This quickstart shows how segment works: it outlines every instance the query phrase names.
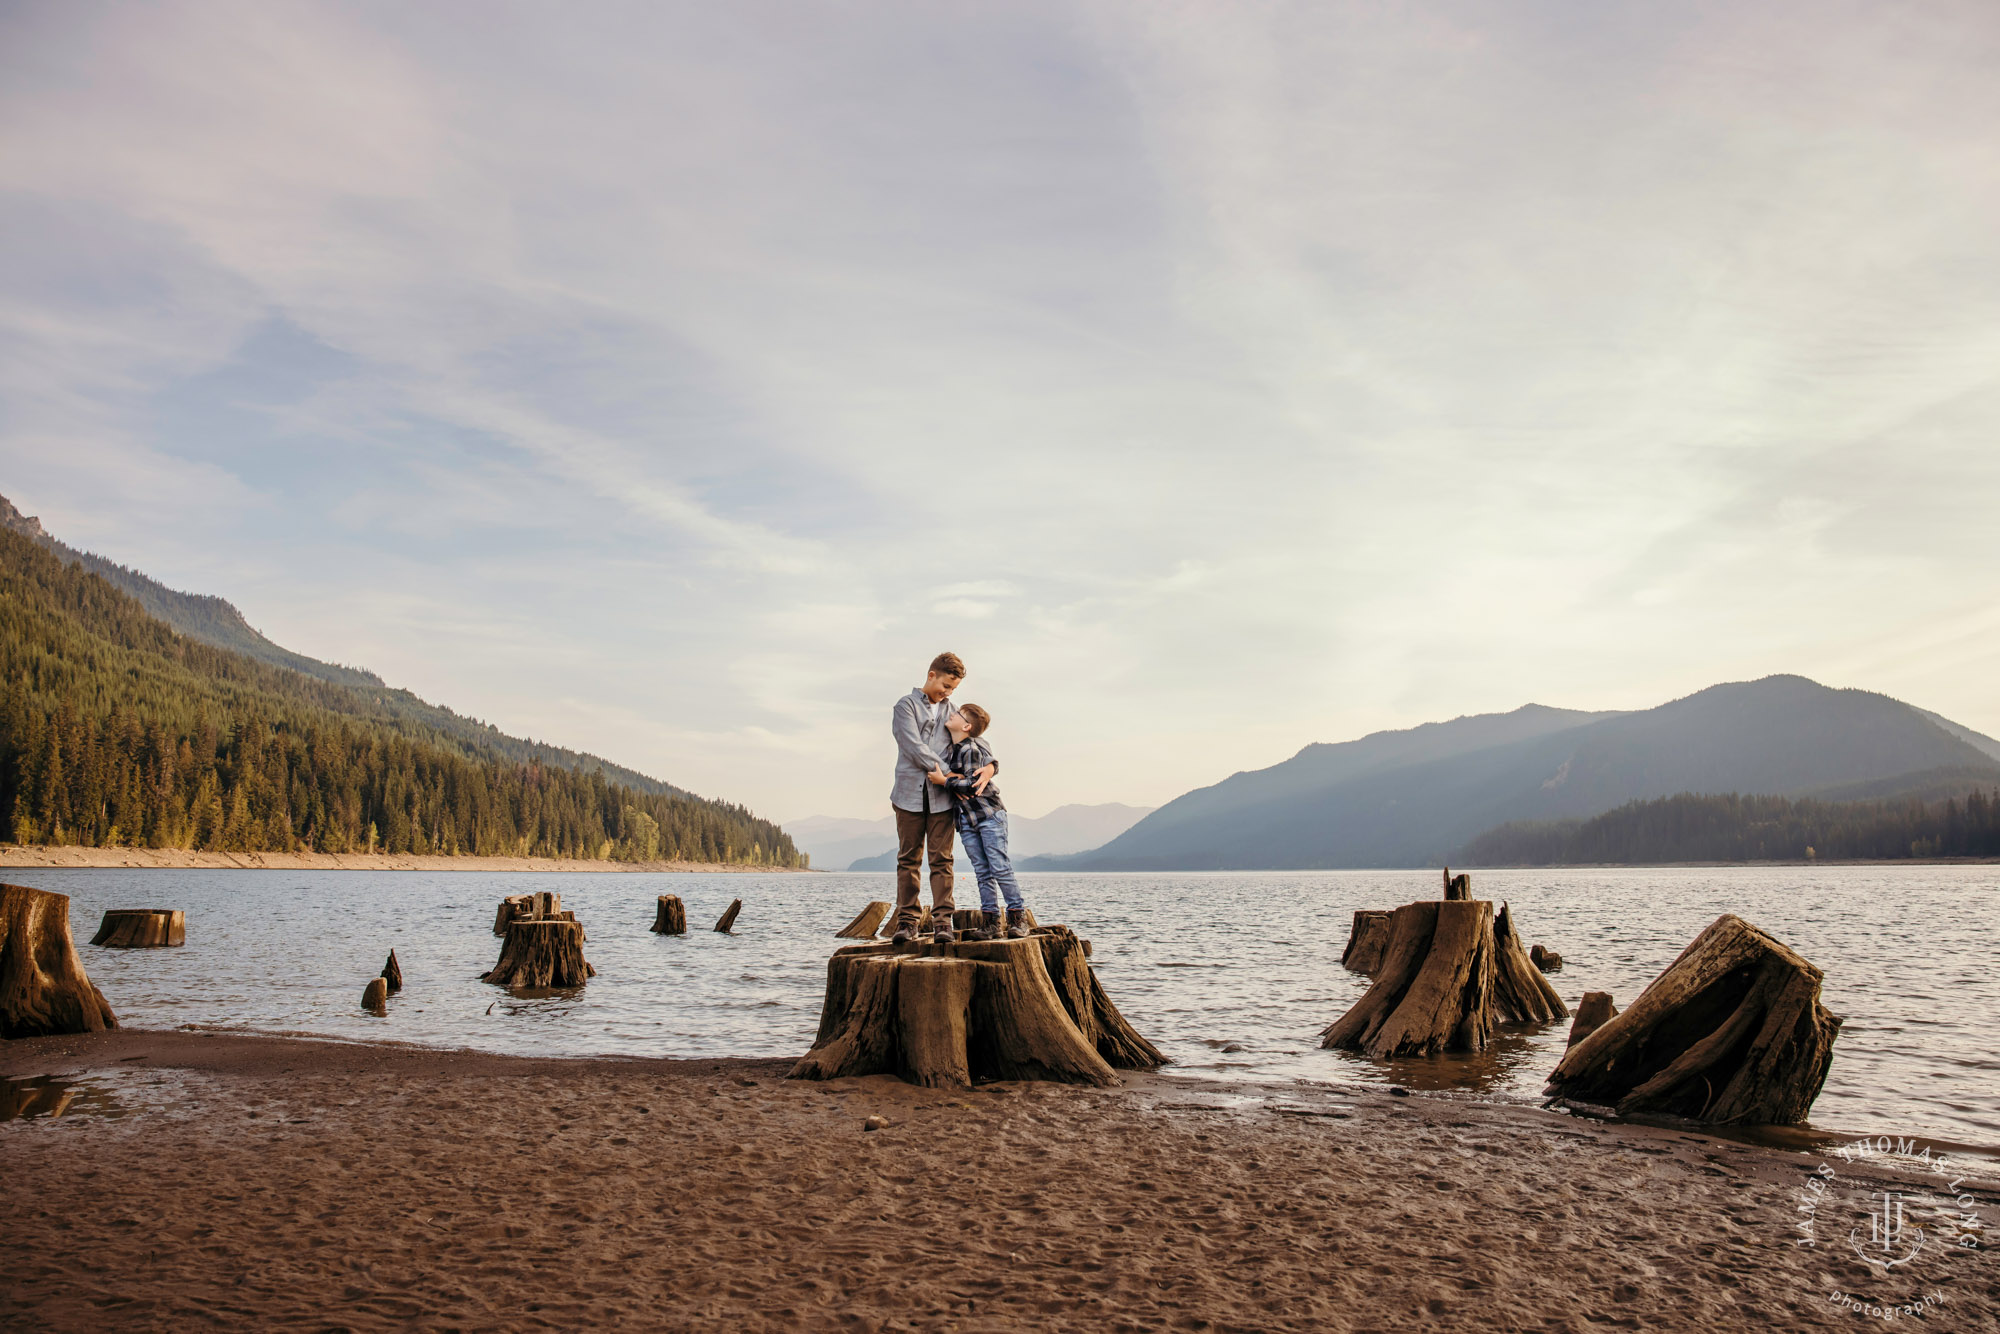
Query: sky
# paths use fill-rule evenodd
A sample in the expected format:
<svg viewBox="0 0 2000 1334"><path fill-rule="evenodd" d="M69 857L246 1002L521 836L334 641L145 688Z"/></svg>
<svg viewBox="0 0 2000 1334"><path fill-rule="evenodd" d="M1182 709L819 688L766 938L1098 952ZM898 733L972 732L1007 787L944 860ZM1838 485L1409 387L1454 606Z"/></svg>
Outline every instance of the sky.
<svg viewBox="0 0 2000 1334"><path fill-rule="evenodd" d="M584 749L777 819L887 813L890 705L947 648L971 665L959 697L988 707L1010 807L1032 816L1069 802L1155 803L1323 741L1534 703L1643 709L1718 682L1785 672L1884 692L2000 735L2000 12L1988 3L1556 4L1132 3L116 3L7 1L0 33L0 491L62 538L188 590L226 596L277 643L381 676L509 731Z"/></svg>

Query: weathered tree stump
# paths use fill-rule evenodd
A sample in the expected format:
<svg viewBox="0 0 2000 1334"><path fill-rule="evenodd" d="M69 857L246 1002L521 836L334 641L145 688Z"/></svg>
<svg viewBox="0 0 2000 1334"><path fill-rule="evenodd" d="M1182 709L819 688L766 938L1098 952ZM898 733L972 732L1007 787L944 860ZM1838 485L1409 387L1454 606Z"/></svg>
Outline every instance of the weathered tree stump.
<svg viewBox="0 0 2000 1334"><path fill-rule="evenodd" d="M103 915L100 927L90 943L97 946L123 948L175 947L184 945L185 937L184 910L107 910Z"/></svg>
<svg viewBox="0 0 2000 1334"><path fill-rule="evenodd" d="M1445 867L1443 873L1444 888L1443 897L1445 901L1467 901L1471 900L1470 877L1466 873L1455 877L1450 873L1449 868Z"/></svg>
<svg viewBox="0 0 2000 1334"><path fill-rule="evenodd" d="M69 933L69 897L18 885L0 883L0 1039L101 1031L119 1026L102 993L90 983Z"/></svg>
<svg viewBox="0 0 2000 1334"><path fill-rule="evenodd" d="M385 1013L390 989L386 978L379 976L370 980L365 988L361 1003L363 1008L378 1013Z"/></svg>
<svg viewBox="0 0 2000 1334"><path fill-rule="evenodd" d="M1343 952L1341 962L1343 967L1355 972L1371 976L1379 969L1389 934L1390 912L1377 910L1357 910L1354 914L1349 940Z"/></svg>
<svg viewBox="0 0 2000 1334"><path fill-rule="evenodd" d="M1512 921L1509 906L1504 902L1494 924L1495 970L1493 997L1498 1016L1510 1023L1546 1023L1569 1016L1568 1009L1556 990L1530 961Z"/></svg>
<svg viewBox="0 0 2000 1334"><path fill-rule="evenodd" d="M403 989L403 978L395 953L392 948L380 976L384 980L388 993L396 993Z"/></svg>
<svg viewBox="0 0 2000 1334"><path fill-rule="evenodd" d="M831 958L819 1031L812 1050L794 1067L790 1077L815 1080L891 1072L916 1083L940 1087L1003 1079L1109 1085L1118 1078L1099 1045L1107 1042L1136 1068L1150 1068L1165 1060L1129 1027L1094 982L1077 977L1082 945L1070 932L1045 928L1027 939L958 942L941 947L927 940L843 948ZM1067 981L1059 988L1046 959L1055 954ZM1087 1015L1095 1030L1089 1037L1072 1014Z"/></svg>
<svg viewBox="0 0 2000 1334"><path fill-rule="evenodd" d="M686 935L687 931L685 908L679 897L674 895L662 895L657 897L655 921L650 929L653 934Z"/></svg>
<svg viewBox="0 0 2000 1334"><path fill-rule="evenodd" d="M872 901L845 926L835 933L835 938L856 939L873 939L893 906L888 902Z"/></svg>
<svg viewBox="0 0 2000 1334"><path fill-rule="evenodd" d="M729 933L742 907L742 900L736 898L730 905L715 925L713 930L720 933Z"/></svg>
<svg viewBox="0 0 2000 1334"><path fill-rule="evenodd" d="M1583 994L1565 1045L1572 1047L1619 1013L1609 992L1595 991Z"/></svg>
<svg viewBox="0 0 2000 1334"><path fill-rule="evenodd" d="M516 920L508 925L498 962L480 980L511 988L569 988L583 985L596 972L583 958L584 929L570 916L530 920Z"/></svg>
<svg viewBox="0 0 2000 1334"><path fill-rule="evenodd" d="M1546 973L1562 970L1563 964L1562 956L1538 943L1529 952L1529 960L1539 972Z"/></svg>
<svg viewBox="0 0 2000 1334"><path fill-rule="evenodd" d="M1068 926L1055 925L1036 928L1031 938L1040 943L1046 972L1064 1008L1081 1033L1113 1069L1154 1070L1169 1062L1166 1057L1128 1023L1110 1000L1088 962L1090 943L1079 938Z"/></svg>
<svg viewBox="0 0 2000 1334"><path fill-rule="evenodd" d="M1656 1113L1716 1124L1791 1124L1804 1120L1825 1079L1841 1020L1819 1003L1822 971L1770 936L1736 915L1725 914L1705 929L1629 1007L1571 1046L1552 1074L1546 1092L1552 1101L1611 1108L1620 1114Z"/></svg>
<svg viewBox="0 0 2000 1334"><path fill-rule="evenodd" d="M1492 1024L1495 959L1492 904L1483 900L1418 902L1395 909L1381 967L1363 998L1322 1033L1322 1047L1359 1051L1374 1059L1433 1054L1443 1051L1481 1051L1486 1045Z"/></svg>

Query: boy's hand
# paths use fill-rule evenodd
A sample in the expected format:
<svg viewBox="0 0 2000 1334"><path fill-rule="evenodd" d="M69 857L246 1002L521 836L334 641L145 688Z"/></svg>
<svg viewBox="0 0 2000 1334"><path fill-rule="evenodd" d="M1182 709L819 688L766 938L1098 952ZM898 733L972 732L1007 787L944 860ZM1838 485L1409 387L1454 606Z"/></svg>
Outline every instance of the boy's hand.
<svg viewBox="0 0 2000 1334"><path fill-rule="evenodd" d="M940 770L932 770L928 775L928 779L931 783L941 786L945 785L949 779L958 777L961 775Z"/></svg>
<svg viewBox="0 0 2000 1334"><path fill-rule="evenodd" d="M977 781L974 789L975 795L983 795L984 790L991 782L997 767L995 763L990 762L976 771Z"/></svg>

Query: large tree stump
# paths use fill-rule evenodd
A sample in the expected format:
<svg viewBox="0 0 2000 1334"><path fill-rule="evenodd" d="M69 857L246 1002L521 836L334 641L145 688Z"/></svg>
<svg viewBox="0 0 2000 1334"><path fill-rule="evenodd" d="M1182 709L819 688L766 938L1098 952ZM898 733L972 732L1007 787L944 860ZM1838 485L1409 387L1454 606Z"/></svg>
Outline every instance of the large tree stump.
<svg viewBox="0 0 2000 1334"><path fill-rule="evenodd" d="M101 1031L119 1026L102 993L90 983L69 933L69 897L14 884L0 884L0 1039Z"/></svg>
<svg viewBox="0 0 2000 1334"><path fill-rule="evenodd" d="M1359 1051L1374 1059L1435 1054L1442 1051L1483 1051L1492 1024L1495 957L1492 904L1485 900L1423 901L1395 909L1381 967L1363 998L1322 1033L1322 1047Z"/></svg>
<svg viewBox="0 0 2000 1334"><path fill-rule="evenodd" d="M714 926L713 931L720 933L729 933L742 908L742 899L735 899Z"/></svg>
<svg viewBox="0 0 2000 1334"><path fill-rule="evenodd" d="M1391 912L1378 910L1357 910L1354 914L1349 940L1343 952L1341 962L1343 967L1355 972L1371 976L1379 969L1388 937Z"/></svg>
<svg viewBox="0 0 2000 1334"><path fill-rule="evenodd" d="M1510 1023L1546 1023L1569 1016L1568 1009L1556 990L1533 964L1525 951L1512 921L1509 906L1504 902L1494 924L1495 964L1494 1003L1499 1016Z"/></svg>
<svg viewBox="0 0 2000 1334"><path fill-rule="evenodd" d="M1065 1010L1084 1037L1113 1069L1152 1070L1170 1062L1164 1055L1129 1024L1108 997L1089 964L1089 942L1078 938L1068 926L1037 927L1032 937L1042 945L1044 967Z"/></svg>
<svg viewBox="0 0 2000 1334"><path fill-rule="evenodd" d="M655 934L686 935L687 931L685 908L679 897L674 895L661 895L657 897L655 921L650 929Z"/></svg>
<svg viewBox="0 0 2000 1334"><path fill-rule="evenodd" d="M872 901L845 926L835 933L835 938L856 939L873 939L893 907L889 902Z"/></svg>
<svg viewBox="0 0 2000 1334"><path fill-rule="evenodd" d="M1705 929L1630 1006L1571 1047L1551 1075L1547 1092L1552 1101L1613 1109L1620 1114L1656 1113L1716 1124L1793 1124L1804 1120L1824 1081L1842 1020L1819 1003L1822 971L1770 936L1736 915L1725 914Z"/></svg>
<svg viewBox="0 0 2000 1334"><path fill-rule="evenodd" d="M107 910L103 915L99 929L90 941L92 945L116 948L176 947L184 945L185 937L184 910L143 909L139 910Z"/></svg>
<svg viewBox="0 0 2000 1334"><path fill-rule="evenodd" d="M1047 971L1040 937L937 945L928 941L846 947L831 958L819 1032L813 1048L791 1071L792 1078L819 1079L886 1073L934 1086L1005 1078L1101 1085L1116 1083L1117 1075L1072 1018Z"/></svg>
<svg viewBox="0 0 2000 1334"><path fill-rule="evenodd" d="M508 926L496 967L481 976L481 980L513 989L526 988L569 988L581 986L595 971L583 957L584 932L580 924L568 916L533 920L516 920Z"/></svg>
<svg viewBox="0 0 2000 1334"><path fill-rule="evenodd" d="M1572 1047L1619 1013L1610 993L1600 991L1584 992L1567 1038L1566 1046Z"/></svg>

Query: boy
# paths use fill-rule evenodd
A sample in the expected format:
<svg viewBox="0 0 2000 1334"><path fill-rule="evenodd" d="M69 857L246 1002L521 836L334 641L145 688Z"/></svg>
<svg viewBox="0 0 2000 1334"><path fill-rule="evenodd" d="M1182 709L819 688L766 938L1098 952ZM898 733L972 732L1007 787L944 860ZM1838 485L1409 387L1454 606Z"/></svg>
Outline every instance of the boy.
<svg viewBox="0 0 2000 1334"><path fill-rule="evenodd" d="M967 939L990 940L1001 936L1000 897L1004 893L1006 908L1004 935L1009 939L1029 936L1026 907L1008 852L1008 815L989 773L980 772L995 763L990 749L981 738L991 723L990 715L978 705L966 704L945 723L953 741L946 757L947 787L954 799L957 836L974 868L981 897L983 925L967 933Z"/></svg>

